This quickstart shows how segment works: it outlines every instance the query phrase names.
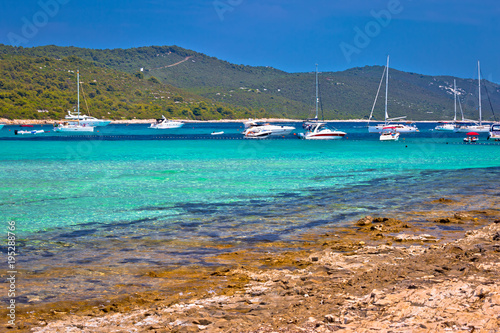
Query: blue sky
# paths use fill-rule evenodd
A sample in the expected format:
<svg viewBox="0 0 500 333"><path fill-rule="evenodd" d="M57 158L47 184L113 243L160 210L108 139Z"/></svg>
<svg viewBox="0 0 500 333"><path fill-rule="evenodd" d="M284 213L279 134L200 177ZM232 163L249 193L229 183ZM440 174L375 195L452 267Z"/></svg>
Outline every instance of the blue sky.
<svg viewBox="0 0 500 333"><path fill-rule="evenodd" d="M284 0L190 0L179 1L161 0L22 0L3 0L0 4L0 43L28 47L48 44L94 48L125 48L154 45L176 45L238 64L269 66L290 72L309 72L317 62L321 71L336 71L364 65L383 65L387 54L391 54L391 68L431 75L450 75L468 78L477 76L477 60L481 60L482 72L487 79L500 83L500 6L497 1L447 0L318 0L306 1Z"/></svg>

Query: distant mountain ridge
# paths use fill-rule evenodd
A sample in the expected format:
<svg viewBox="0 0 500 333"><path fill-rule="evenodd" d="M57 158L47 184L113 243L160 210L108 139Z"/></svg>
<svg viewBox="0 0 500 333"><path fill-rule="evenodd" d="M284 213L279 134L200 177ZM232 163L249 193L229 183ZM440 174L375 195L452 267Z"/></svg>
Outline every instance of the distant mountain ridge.
<svg viewBox="0 0 500 333"><path fill-rule="evenodd" d="M175 46L155 46L125 49L96 50L72 47L44 46L32 48L25 48L0 45L0 54L14 54L32 57L48 57L57 59L72 56L87 60L97 67L114 69L147 79L153 77L165 84L173 86L216 103L235 106L275 117L301 118L314 116L314 73L289 73L270 67L256 67L234 64L190 50ZM448 76L429 76L390 69L389 100L389 113L391 117L406 116L411 120L444 120L453 118L453 79L456 79L466 119L478 119L477 80L456 78ZM324 118L329 119L366 119L370 112L383 70L383 66L366 66L338 72L319 72L320 96ZM489 97L494 111L500 106L500 85L483 80L483 84L489 92L483 91L483 119L493 120L493 114L490 108ZM383 119L383 102L380 98L374 113L376 118Z"/></svg>
<svg viewBox="0 0 500 333"><path fill-rule="evenodd" d="M103 66L74 56L59 58L35 56L0 54L0 118L15 119L26 119L55 120L64 118L68 110L73 110L77 103L77 93L76 70L80 70L80 103L82 112L99 118L120 119L148 119L162 117L206 120L211 119L237 119L253 117L264 117L269 115L263 111L234 106L213 101L182 89L161 82L153 76L147 78L141 73L135 75Z"/></svg>

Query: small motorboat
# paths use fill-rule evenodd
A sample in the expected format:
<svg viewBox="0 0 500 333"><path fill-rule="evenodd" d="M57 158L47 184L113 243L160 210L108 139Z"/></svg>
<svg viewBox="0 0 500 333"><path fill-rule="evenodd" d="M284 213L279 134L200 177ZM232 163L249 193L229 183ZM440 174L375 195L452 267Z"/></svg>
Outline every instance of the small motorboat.
<svg viewBox="0 0 500 333"><path fill-rule="evenodd" d="M273 125L268 123L260 123L250 120L244 123L245 128L242 134L246 137L250 137L246 135L252 132L257 133L268 133L264 136L282 136L290 134L296 128L292 126L277 125Z"/></svg>
<svg viewBox="0 0 500 333"><path fill-rule="evenodd" d="M33 130L29 131L25 130L15 130L14 133L16 135L34 135L38 134L47 133L51 131L37 130Z"/></svg>
<svg viewBox="0 0 500 333"><path fill-rule="evenodd" d="M246 132L246 133L244 137L247 138L266 138L274 134L272 130L268 130L263 128L258 128L258 127Z"/></svg>
<svg viewBox="0 0 500 333"><path fill-rule="evenodd" d="M33 125L29 124L23 124L25 125L20 125L20 127L33 127Z"/></svg>
<svg viewBox="0 0 500 333"><path fill-rule="evenodd" d="M490 132L488 138L488 140L500 141L500 123L495 123L491 125Z"/></svg>
<svg viewBox="0 0 500 333"><path fill-rule="evenodd" d="M212 135L219 135L224 134L224 131L215 132L215 131L210 134Z"/></svg>
<svg viewBox="0 0 500 333"><path fill-rule="evenodd" d="M469 143L477 142L478 140L478 135L480 135L476 132L470 132L465 135L467 135L463 140L464 142Z"/></svg>
<svg viewBox="0 0 500 333"><path fill-rule="evenodd" d="M400 133L393 127L384 127L381 133L380 134L380 141L396 141L399 139Z"/></svg>
<svg viewBox="0 0 500 333"><path fill-rule="evenodd" d="M151 124L149 128L156 129L173 129L182 127L185 124L179 121L170 120L166 119L164 115L163 114L161 119L156 119L156 122Z"/></svg>
<svg viewBox="0 0 500 333"><path fill-rule="evenodd" d="M335 140L342 139L346 134L345 132L339 131L335 129L331 129L327 127L327 122L307 122L303 127L308 131L305 133L299 133L299 138L309 140Z"/></svg>

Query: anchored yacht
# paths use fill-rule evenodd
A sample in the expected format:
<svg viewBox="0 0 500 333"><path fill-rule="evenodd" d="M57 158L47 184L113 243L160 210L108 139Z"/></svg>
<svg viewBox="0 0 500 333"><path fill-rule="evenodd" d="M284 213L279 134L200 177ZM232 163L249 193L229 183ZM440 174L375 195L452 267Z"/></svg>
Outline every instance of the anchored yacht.
<svg viewBox="0 0 500 333"><path fill-rule="evenodd" d="M156 122L151 124L149 128L156 129L173 129L183 127L184 123L178 121L170 120L166 119L164 115L163 114L161 119L157 119Z"/></svg>

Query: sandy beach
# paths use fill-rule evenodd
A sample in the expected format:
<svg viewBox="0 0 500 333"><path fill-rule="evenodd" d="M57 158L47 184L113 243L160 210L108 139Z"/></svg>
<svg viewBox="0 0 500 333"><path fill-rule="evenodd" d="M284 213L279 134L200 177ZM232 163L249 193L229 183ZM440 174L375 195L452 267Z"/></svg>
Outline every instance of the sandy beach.
<svg viewBox="0 0 500 333"><path fill-rule="evenodd" d="M304 235L302 241L291 244L262 243L260 252L228 250L222 254L211 258L213 267L177 267L173 269L137 271L145 277L165 280L165 290L150 290L93 302L64 302L31 306L20 310L18 325L8 330L14 332L316 332L436 332L440 331L461 332L500 332L500 215L498 197L492 197L488 203L489 209L460 211L463 202L445 198L432 201L437 212L408 212L397 217L369 216L353 222L349 228L326 230L320 234ZM417 217L425 217L431 225L446 226L448 231L437 237L425 227L411 223Z"/></svg>

